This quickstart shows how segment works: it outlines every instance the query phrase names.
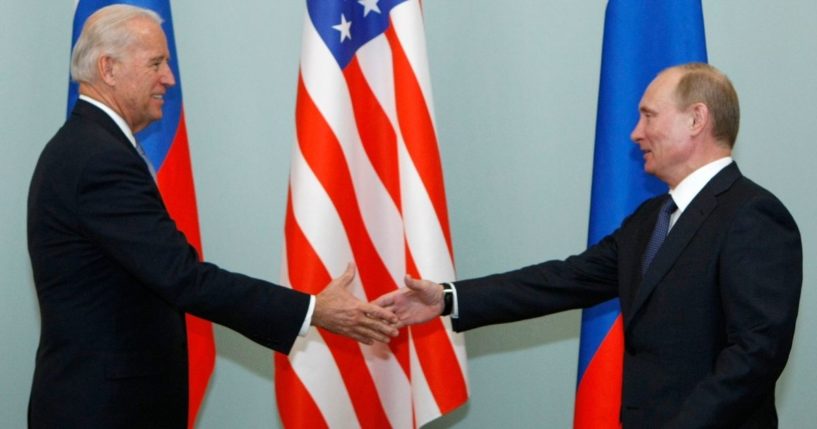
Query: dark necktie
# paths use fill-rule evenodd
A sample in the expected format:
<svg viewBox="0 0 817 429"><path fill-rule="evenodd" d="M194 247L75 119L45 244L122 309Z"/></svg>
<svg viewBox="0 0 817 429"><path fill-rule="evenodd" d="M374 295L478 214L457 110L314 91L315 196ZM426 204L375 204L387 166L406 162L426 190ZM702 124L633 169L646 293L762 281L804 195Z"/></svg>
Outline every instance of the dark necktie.
<svg viewBox="0 0 817 429"><path fill-rule="evenodd" d="M646 271L664 241L668 233L670 222L670 215L678 208L671 196L668 196L660 208L654 230L645 250L642 261L642 276Z"/></svg>

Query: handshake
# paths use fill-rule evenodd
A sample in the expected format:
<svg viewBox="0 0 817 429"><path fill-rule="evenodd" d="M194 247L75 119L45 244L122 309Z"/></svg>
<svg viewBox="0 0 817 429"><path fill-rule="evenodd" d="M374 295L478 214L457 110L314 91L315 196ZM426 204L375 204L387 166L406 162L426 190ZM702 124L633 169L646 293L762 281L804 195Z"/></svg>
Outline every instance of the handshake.
<svg viewBox="0 0 817 429"><path fill-rule="evenodd" d="M387 293L368 303L359 300L348 290L355 276L355 266L350 263L344 273L331 281L323 291L316 296L314 312L312 316L311 325L349 337L366 344L371 344L376 341L386 343L399 334L398 330L405 326L425 322L441 315L444 307L443 286L427 280L413 279L407 275L405 279L406 287Z"/></svg>

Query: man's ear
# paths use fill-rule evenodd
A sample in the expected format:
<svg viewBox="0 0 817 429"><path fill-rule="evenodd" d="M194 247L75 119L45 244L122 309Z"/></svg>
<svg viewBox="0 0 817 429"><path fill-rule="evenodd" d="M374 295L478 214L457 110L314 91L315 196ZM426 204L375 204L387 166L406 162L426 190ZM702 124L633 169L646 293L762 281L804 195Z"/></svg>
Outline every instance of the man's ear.
<svg viewBox="0 0 817 429"><path fill-rule="evenodd" d="M698 102L691 105L688 110L690 114L690 130L693 135L698 135L705 129L706 129L710 122L710 113L708 107L703 103Z"/></svg>
<svg viewBox="0 0 817 429"><path fill-rule="evenodd" d="M109 55L102 55L98 58L97 65L97 71L101 81L110 86L115 86L117 74L117 61Z"/></svg>

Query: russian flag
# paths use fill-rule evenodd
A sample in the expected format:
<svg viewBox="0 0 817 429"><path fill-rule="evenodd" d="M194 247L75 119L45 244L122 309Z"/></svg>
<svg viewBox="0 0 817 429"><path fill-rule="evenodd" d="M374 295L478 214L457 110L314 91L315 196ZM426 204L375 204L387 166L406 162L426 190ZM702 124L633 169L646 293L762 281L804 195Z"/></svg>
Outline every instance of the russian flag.
<svg viewBox="0 0 817 429"><path fill-rule="evenodd" d="M606 11L597 119L588 243L592 245L615 230L638 205L649 197L666 192L666 185L644 172L641 154L629 137L638 120L638 105L644 90L657 73L667 67L683 63L707 61L702 6L700 0L653 1L649 0L609 0ZM618 300L613 300L583 311L574 428L620 428L620 418L624 335Z"/></svg>
<svg viewBox="0 0 817 429"><path fill-rule="evenodd" d="M171 58L170 66L176 79L176 85L168 89L164 99L163 117L135 135L157 173L157 182L161 195L171 217L202 259L202 251L195 193L182 101L181 80L179 72L170 5L168 0L140 0L122 1L100 0L82 0L77 3L73 23L72 48L75 44L87 18L100 8L114 4L128 4L152 10L159 14L164 21L162 27L166 35ZM215 348L211 323L187 314L189 369L189 389L188 426L193 427L197 413L203 400L207 385L213 370L215 358ZM68 108L69 115L78 97L78 85L72 81L69 85Z"/></svg>

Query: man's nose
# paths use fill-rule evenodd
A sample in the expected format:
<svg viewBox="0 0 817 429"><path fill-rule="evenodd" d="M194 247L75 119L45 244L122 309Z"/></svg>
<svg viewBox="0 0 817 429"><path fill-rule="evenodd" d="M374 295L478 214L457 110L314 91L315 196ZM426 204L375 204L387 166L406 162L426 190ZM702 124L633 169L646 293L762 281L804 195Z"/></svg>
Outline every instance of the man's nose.
<svg viewBox="0 0 817 429"><path fill-rule="evenodd" d="M630 135L631 140L635 143L638 144L641 139L643 139L642 122L639 118L638 122L632 131Z"/></svg>
<svg viewBox="0 0 817 429"><path fill-rule="evenodd" d="M161 83L166 86L169 87L174 86L176 83L172 70L167 63L164 66L164 73L162 77Z"/></svg>

